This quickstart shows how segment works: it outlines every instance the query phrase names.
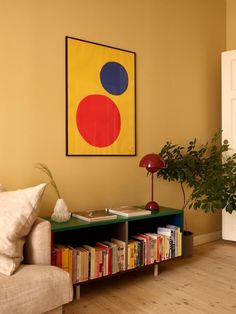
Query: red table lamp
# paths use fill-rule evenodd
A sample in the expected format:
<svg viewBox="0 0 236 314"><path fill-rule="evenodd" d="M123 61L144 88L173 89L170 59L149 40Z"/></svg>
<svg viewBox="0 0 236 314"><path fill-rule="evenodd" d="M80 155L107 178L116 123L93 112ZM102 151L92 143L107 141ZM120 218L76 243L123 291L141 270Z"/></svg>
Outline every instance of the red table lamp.
<svg viewBox="0 0 236 314"><path fill-rule="evenodd" d="M150 201L146 204L145 209L152 210L157 210L159 209L159 205L153 200L153 174L163 167L165 167L165 162L163 158L160 155L152 153L144 156L140 161L139 166L141 167L145 167L147 171L151 173L151 201Z"/></svg>

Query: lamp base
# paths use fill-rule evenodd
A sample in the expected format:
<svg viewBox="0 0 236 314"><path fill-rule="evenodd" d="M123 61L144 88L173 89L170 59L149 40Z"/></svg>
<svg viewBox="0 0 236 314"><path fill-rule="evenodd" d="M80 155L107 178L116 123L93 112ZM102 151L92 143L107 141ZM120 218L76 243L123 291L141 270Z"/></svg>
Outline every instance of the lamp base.
<svg viewBox="0 0 236 314"><path fill-rule="evenodd" d="M145 209L150 210L159 210L159 206L155 201L151 201L147 203L145 207Z"/></svg>

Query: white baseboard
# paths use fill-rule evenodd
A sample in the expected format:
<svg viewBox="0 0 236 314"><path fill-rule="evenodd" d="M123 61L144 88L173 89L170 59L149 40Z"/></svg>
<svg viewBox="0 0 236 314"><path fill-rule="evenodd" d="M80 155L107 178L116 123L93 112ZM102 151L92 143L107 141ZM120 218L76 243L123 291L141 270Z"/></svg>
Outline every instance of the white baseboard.
<svg viewBox="0 0 236 314"><path fill-rule="evenodd" d="M219 231L203 234L194 236L194 240L193 238L194 243L193 245L195 246L210 242L217 240L222 239L222 230L219 230Z"/></svg>

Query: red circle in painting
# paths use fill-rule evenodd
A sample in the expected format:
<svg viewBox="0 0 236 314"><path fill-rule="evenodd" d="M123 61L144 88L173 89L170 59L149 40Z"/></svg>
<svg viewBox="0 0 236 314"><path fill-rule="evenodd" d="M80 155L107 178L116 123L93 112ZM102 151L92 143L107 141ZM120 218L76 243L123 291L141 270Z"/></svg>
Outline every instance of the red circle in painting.
<svg viewBox="0 0 236 314"><path fill-rule="evenodd" d="M118 109L115 103L111 99L106 96L102 95L89 95L82 100L79 104L77 109L76 118L77 127L82 137L91 145L97 147L105 147L110 145L114 143L118 136L120 132L121 124L120 114Z"/></svg>

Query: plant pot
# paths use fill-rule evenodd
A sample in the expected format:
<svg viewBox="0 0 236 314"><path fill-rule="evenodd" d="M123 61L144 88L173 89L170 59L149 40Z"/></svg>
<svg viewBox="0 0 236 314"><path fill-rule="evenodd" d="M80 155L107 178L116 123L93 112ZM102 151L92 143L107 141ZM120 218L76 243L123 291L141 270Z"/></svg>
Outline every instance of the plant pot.
<svg viewBox="0 0 236 314"><path fill-rule="evenodd" d="M182 257L187 258L192 257L193 253L193 233L190 231L186 231L186 229L183 233L183 240L182 245L183 243Z"/></svg>

